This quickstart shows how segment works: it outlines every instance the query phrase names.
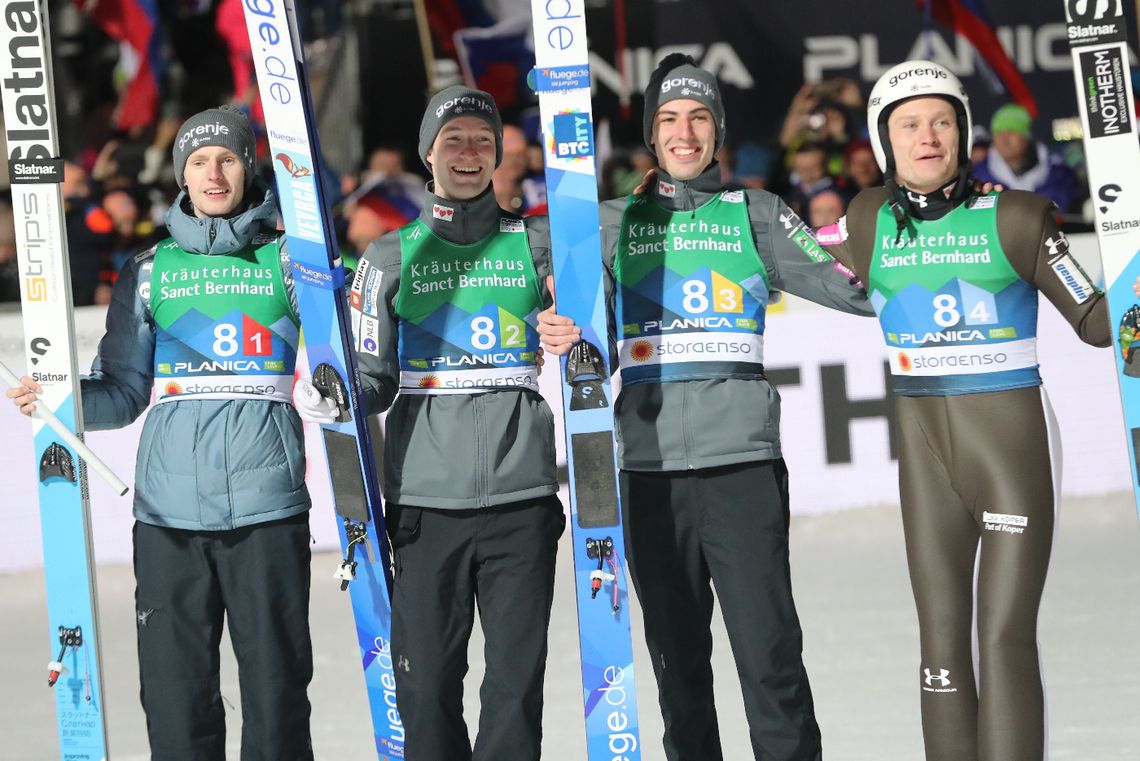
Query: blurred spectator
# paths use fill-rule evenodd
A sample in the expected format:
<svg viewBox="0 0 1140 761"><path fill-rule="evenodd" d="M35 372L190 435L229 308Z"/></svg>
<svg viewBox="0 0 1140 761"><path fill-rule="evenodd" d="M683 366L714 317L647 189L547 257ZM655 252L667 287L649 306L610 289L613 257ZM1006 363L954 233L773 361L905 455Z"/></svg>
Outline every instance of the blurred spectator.
<svg viewBox="0 0 1140 761"><path fill-rule="evenodd" d="M0 201L0 302L7 301L18 301L20 297L16 241L13 210L7 202Z"/></svg>
<svg viewBox="0 0 1140 761"><path fill-rule="evenodd" d="M861 190L882 185L883 177L876 161L870 141L863 139L851 140L844 154L844 176L845 180L844 189L848 198L852 198Z"/></svg>
<svg viewBox="0 0 1140 761"><path fill-rule="evenodd" d="M813 228L836 224L845 212L845 203L843 198L838 192L831 190L824 190L810 198L807 219L808 224Z"/></svg>
<svg viewBox="0 0 1140 761"><path fill-rule="evenodd" d="M393 145L379 145L368 156L367 165L361 176L361 187L366 187L381 180L394 180L408 186L410 190L422 193L426 180L421 176L409 171L404 164L404 153L402 149Z"/></svg>
<svg viewBox="0 0 1140 761"><path fill-rule="evenodd" d="M113 230L110 254L110 269L104 279L108 286L113 285L119 271L128 259L162 239L156 233L157 227L150 218L142 216L138 203L132 194L123 190L112 190L103 197L101 205L111 220ZM97 303L103 303L97 297Z"/></svg>
<svg viewBox="0 0 1140 761"><path fill-rule="evenodd" d="M602 200L620 197L632 194L639 185L647 172L656 167L656 161L650 152L643 146L640 145L628 151L617 151L608 159L603 167L600 196Z"/></svg>
<svg viewBox="0 0 1140 761"><path fill-rule="evenodd" d="M973 140L971 152L971 162L975 167L983 163L987 160L988 155L992 141L991 135L988 129L983 125L975 124L972 129Z"/></svg>
<svg viewBox="0 0 1140 761"><path fill-rule="evenodd" d="M137 185L138 179L144 170L147 146L140 142L128 139L114 139L107 142L99 153L91 172L91 179L100 184L104 191L131 189Z"/></svg>
<svg viewBox="0 0 1140 761"><path fill-rule="evenodd" d="M105 279L105 271L111 268L111 252L114 241L114 224L110 216L102 207L99 199L93 198L87 174L80 166L69 161L64 162L64 179L62 184L73 302L77 306L96 304L97 291L104 300L108 295L99 286Z"/></svg>
<svg viewBox="0 0 1140 761"><path fill-rule="evenodd" d="M527 162L527 169L530 176L543 175L545 170L544 161L544 151L543 147L540 143L530 142L527 146L526 152Z"/></svg>
<svg viewBox="0 0 1140 761"><path fill-rule="evenodd" d="M834 178L827 173L826 156L823 146L816 143L805 143L799 147L793 155L791 180L792 188L786 200L793 210L802 217L806 216L808 209L808 202L814 196L826 190L840 191Z"/></svg>
<svg viewBox="0 0 1140 761"><path fill-rule="evenodd" d="M503 128L502 147L502 161L492 176L494 193L501 207L519 214L525 213L525 204L522 187L522 181L527 173L527 143L524 131L515 125L505 124Z"/></svg>
<svg viewBox="0 0 1140 761"><path fill-rule="evenodd" d="M763 189L767 188L772 159L771 152L766 148L754 142L747 141L739 144L733 149L732 174L731 183L744 189Z"/></svg>
<svg viewBox="0 0 1140 761"><path fill-rule="evenodd" d="M423 187L419 186L417 194L408 193L408 185L397 176L373 182L369 187L345 199L344 212L347 222L347 227L342 238L352 250L343 252L354 259L359 257L371 242L390 231L403 226L417 217L423 204ZM355 261L345 263L351 269L355 269Z"/></svg>
<svg viewBox="0 0 1140 761"><path fill-rule="evenodd" d="M1075 174L1059 156L1052 155L1044 144L1034 141L1032 134L1032 118L1024 107L1012 103L1001 107L994 115L990 125L993 143L985 161L974 166L974 177L984 182L999 183L1007 188L1036 192L1052 200L1062 213L1069 211L1077 186Z"/></svg>
<svg viewBox="0 0 1140 761"><path fill-rule="evenodd" d="M526 146L526 175L521 182L521 187L523 199L524 214L529 215L540 214L544 215L548 213L546 180L542 145L531 142Z"/></svg>
<svg viewBox="0 0 1140 761"><path fill-rule="evenodd" d="M827 173L837 177L843 170L843 153L848 142L858 131L853 123L855 114L861 113L864 107L862 96L857 84L848 79L835 79L816 83L806 82L794 97L782 128L779 143L786 151L786 158L789 165L794 161L795 154L801 145L812 143L822 147L825 154Z"/></svg>

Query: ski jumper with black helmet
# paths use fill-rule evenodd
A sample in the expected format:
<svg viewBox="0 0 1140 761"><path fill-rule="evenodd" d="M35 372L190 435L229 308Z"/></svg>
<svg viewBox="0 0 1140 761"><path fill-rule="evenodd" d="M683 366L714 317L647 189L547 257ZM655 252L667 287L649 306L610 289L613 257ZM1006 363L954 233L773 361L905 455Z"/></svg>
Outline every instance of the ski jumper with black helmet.
<svg viewBox="0 0 1140 761"><path fill-rule="evenodd" d="M1104 299L1072 257L1049 200L1021 191L981 194L972 190L966 174L970 137L970 104L957 78L942 66L928 61L908 61L887 71L872 90L868 112L874 150L889 185L860 192L839 224L818 230L818 239L850 265L864 283L881 323L890 359L900 435L900 493L908 564L920 620L921 660L917 673L927 761L1043 761L1046 755L1044 693L1037 644L1037 617L1051 551L1060 487L1060 448L1056 423L1041 383L1036 356L1037 292L1043 293L1088 344L1108 346L1109 332ZM895 183L887 120L894 105L914 97L941 97L953 103L958 114L962 161L958 175L933 194L918 194ZM1018 446L1009 446L1010 431L1016 431Z"/></svg>

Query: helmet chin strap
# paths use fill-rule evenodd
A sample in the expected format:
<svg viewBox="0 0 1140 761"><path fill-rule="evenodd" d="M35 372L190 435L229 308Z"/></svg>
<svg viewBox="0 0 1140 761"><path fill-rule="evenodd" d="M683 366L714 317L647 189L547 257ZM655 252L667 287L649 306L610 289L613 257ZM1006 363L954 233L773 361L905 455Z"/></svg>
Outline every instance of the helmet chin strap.
<svg viewBox="0 0 1140 761"><path fill-rule="evenodd" d="M935 219L940 218L965 200L971 195L973 189L966 166L960 166L957 174L940 188L930 193L921 193L907 188L898 182L892 162L889 171L884 178L889 200L889 207L896 222L896 245L902 241L904 230L913 233L911 219Z"/></svg>

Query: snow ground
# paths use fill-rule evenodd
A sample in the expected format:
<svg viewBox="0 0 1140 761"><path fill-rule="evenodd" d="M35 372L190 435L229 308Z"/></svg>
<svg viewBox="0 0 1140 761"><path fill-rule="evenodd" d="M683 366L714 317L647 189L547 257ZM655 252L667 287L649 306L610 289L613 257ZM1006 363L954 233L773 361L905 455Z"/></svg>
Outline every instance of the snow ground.
<svg viewBox="0 0 1140 761"><path fill-rule="evenodd" d="M793 581L805 636L805 655L824 739L825 757L834 761L912 761L922 758L917 686L917 626L907 577L897 508L876 507L792 520ZM1140 537L1131 493L1066 501L1039 629L1048 687L1051 761L1133 761L1140 742ZM59 757L51 702L44 684L44 667L50 657L43 643L45 613L42 573L0 574L0 761L51 761ZM318 759L375 759L352 629L350 606L330 578L336 558L322 554L315 556L312 613L316 674L311 690L314 746ZM105 565L99 571L111 760L142 761L148 757L143 716L137 700L132 575L128 566ZM546 682L544 757L548 761L584 760L575 615L566 533L561 553ZM726 634L715 618L717 701L726 759L750 759L746 724ZM644 760L662 761L661 726L652 674L639 632L634 634ZM237 759L240 715L236 670L227 643L223 643L223 687L230 713L231 759ZM476 627L465 699L470 727L476 726L478 685L482 674L481 641ZM636 628L640 623L640 610L631 613Z"/></svg>

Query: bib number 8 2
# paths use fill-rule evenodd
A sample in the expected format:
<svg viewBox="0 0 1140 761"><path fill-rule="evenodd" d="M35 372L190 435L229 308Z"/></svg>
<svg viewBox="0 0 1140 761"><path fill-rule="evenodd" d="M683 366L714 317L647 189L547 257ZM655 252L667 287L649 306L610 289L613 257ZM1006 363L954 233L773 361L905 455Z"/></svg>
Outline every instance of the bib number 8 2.
<svg viewBox="0 0 1140 761"><path fill-rule="evenodd" d="M472 330L471 341L473 348L480 350L488 350L495 346L498 338L495 332L495 321L486 315L473 318L470 324ZM501 345L506 348L516 348L525 346L525 336L521 327L515 324L504 324Z"/></svg>

